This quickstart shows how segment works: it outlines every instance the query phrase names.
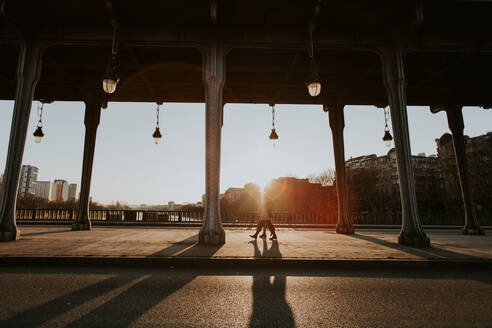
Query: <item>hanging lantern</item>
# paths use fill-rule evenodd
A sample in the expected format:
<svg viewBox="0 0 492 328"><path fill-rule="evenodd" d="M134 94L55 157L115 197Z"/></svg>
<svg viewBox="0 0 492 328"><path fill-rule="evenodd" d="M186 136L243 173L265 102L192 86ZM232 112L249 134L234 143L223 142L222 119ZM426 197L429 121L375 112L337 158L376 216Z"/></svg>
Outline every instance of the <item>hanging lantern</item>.
<svg viewBox="0 0 492 328"><path fill-rule="evenodd" d="M384 136L383 136L382 140L383 140L386 147L390 147L392 143L393 138L392 137L389 131L390 130L385 130Z"/></svg>
<svg viewBox="0 0 492 328"><path fill-rule="evenodd" d="M157 102L156 115L156 128L152 136L154 139L154 143L157 144L159 143L162 137L159 126L159 115L160 107L162 104L162 102Z"/></svg>
<svg viewBox="0 0 492 328"><path fill-rule="evenodd" d="M115 68L115 64L114 63L115 59L111 59L109 63L105 73L104 73L102 85L103 85L103 89L106 93L111 94L115 92L116 90L117 85L119 81L119 78Z"/></svg>
<svg viewBox="0 0 492 328"><path fill-rule="evenodd" d="M305 83L308 89L308 92L310 96L314 97L318 96L321 92L321 88L322 86L320 77L318 73L317 66L314 57L314 53L313 38L312 34L313 30L311 29L309 30L310 40L309 56L310 60L310 71L306 79Z"/></svg>
<svg viewBox="0 0 492 328"><path fill-rule="evenodd" d="M306 79L305 83L308 89L308 92L310 96L314 97L318 96L321 92L321 83L320 78L317 72L316 71L311 71Z"/></svg>
<svg viewBox="0 0 492 328"><path fill-rule="evenodd" d="M160 131L159 127L156 127L156 128L152 136L154 139L154 143L157 144L159 143L162 137L162 135Z"/></svg>
<svg viewBox="0 0 492 328"><path fill-rule="evenodd" d="M117 23L113 22L113 39L111 55L109 59L107 67L105 72L103 76L102 85L103 89L106 93L111 94L115 92L117 85L120 80L116 69L117 49L116 44L117 46L116 39L116 24Z"/></svg>
<svg viewBox="0 0 492 328"><path fill-rule="evenodd" d="M35 138L35 143L39 143L41 142L44 135L42 128L42 115L44 103L41 102L41 100L38 104L38 115L39 119L37 125L37 127L33 135Z"/></svg>
<svg viewBox="0 0 492 328"><path fill-rule="evenodd" d="M44 137L44 133L43 133L41 125L40 127L39 125L33 134L35 138L35 142L38 143L40 143L41 142L43 137Z"/></svg>
<svg viewBox="0 0 492 328"><path fill-rule="evenodd" d="M386 107L384 109L385 126L384 131L384 135L382 139L386 147L390 147L392 143L393 138L391 134L390 133L388 125L388 113Z"/></svg>

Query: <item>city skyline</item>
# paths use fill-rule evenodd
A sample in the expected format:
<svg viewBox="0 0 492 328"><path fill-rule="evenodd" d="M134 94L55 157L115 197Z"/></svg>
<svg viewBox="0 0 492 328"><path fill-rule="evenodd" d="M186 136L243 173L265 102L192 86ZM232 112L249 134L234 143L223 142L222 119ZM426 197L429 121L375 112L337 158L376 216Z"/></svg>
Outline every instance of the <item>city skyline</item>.
<svg viewBox="0 0 492 328"><path fill-rule="evenodd" d="M204 191L205 149L204 130L204 104L165 103L161 111L161 129L164 137L159 145L154 144L151 135L155 126L155 103L110 103L107 110L102 111L101 123L98 130L91 194L94 200L107 204L118 200L133 204L161 204L173 201L179 203L200 201ZM271 179L291 175L301 178L333 168L333 148L327 114L323 112L320 105L276 105L275 125L280 138L274 148L268 138L271 127L271 109L265 104L227 104L224 109L224 123L222 134L221 194L229 187L240 187L250 182L264 186ZM37 121L36 102L31 112L28 135L23 163L38 166L40 170L39 180L53 180L60 176L79 185L82 160L84 136L84 103L56 102L45 106L43 121L46 136L40 144L35 144L32 134ZM345 150L346 158L369 154L384 155L388 150L381 141L384 125L383 110L370 106L345 106ZM408 112L412 154L423 153L429 155L437 152L434 139L449 131L445 113L431 114L427 107L409 107ZM464 107L465 135L476 136L490 131L491 111ZM0 169L4 169L8 144L13 102L2 101L0 105Z"/></svg>
<svg viewBox="0 0 492 328"><path fill-rule="evenodd" d="M18 194L18 198L28 198L33 197L50 201L74 201L78 199L77 194L77 183L69 183L66 179L55 178L47 181L38 179L39 169L36 165L23 164L21 168L21 174L19 183ZM3 182L3 173L0 176L0 187Z"/></svg>

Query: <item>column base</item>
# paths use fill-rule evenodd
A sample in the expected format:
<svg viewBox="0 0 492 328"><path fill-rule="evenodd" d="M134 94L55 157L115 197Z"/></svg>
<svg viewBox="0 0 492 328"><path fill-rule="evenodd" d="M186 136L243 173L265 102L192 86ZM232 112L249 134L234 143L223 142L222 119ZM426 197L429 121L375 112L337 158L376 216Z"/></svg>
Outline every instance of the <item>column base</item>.
<svg viewBox="0 0 492 328"><path fill-rule="evenodd" d="M485 235L485 231L479 227L478 228L474 228L464 227L462 230L462 234L465 235Z"/></svg>
<svg viewBox="0 0 492 328"><path fill-rule="evenodd" d="M223 231L219 233L212 233L212 234L204 232L199 232L199 244L206 245L220 245L225 244L225 231Z"/></svg>
<svg viewBox="0 0 492 328"><path fill-rule="evenodd" d="M426 235L408 234L400 231L400 235L398 237L398 244L403 245L415 247L430 247L430 240Z"/></svg>
<svg viewBox="0 0 492 328"><path fill-rule="evenodd" d="M0 242L5 242L19 240L20 238L20 232L16 227L15 231L0 231Z"/></svg>
<svg viewBox="0 0 492 328"><path fill-rule="evenodd" d="M92 230L92 226L91 222L87 222L89 223L76 223L72 224L72 231L87 230Z"/></svg>
<svg viewBox="0 0 492 328"><path fill-rule="evenodd" d="M336 233L343 234L354 234L354 230L353 226L348 227L346 226L339 226L337 225L336 229Z"/></svg>

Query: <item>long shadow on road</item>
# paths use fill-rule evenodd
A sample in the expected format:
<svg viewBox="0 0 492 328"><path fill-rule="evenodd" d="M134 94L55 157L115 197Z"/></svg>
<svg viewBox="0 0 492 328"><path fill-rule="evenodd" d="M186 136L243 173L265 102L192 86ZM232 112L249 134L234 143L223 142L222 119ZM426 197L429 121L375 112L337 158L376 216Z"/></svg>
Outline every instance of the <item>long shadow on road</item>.
<svg viewBox="0 0 492 328"><path fill-rule="evenodd" d="M252 288L253 306L248 327L295 327L296 323L291 308L286 299L286 290L287 276L316 277L362 277L428 279L453 279L474 280L492 285L492 275L489 270L466 271L450 270L338 270L315 270L308 272L302 268L289 270L261 267L246 270L190 269L184 270L129 268L67 268L33 267L29 268L1 267L0 276L4 274L48 275L57 274L82 275L100 273L113 276L76 290L68 290L66 294L38 305L32 295L34 306L17 314L10 314L4 310L1 317L6 319L0 322L1 327L53 325L60 316L67 315L75 309L79 309L79 315L70 322L69 327L106 326L128 327L133 324L146 313L165 299L191 282L197 277L210 275L217 276L253 276ZM151 256L172 256L177 253L181 256L192 256L199 251L202 256L212 257L221 247L200 246L196 242L198 236L192 236L158 251ZM256 241L252 242L254 258L282 258L278 242L274 241L270 244L263 239L261 249ZM400 246L372 237L356 235L354 237L423 256L419 250ZM204 295L196 299L197 304L208 301ZM10 289L0 284L0 294ZM56 283L63 283L63 280L56 278ZM436 249L424 249L427 253Z"/></svg>
<svg viewBox="0 0 492 328"><path fill-rule="evenodd" d="M178 242L174 243L169 246L150 255L147 257L171 257L175 255L175 254L193 246L193 247L197 247L198 235L194 235Z"/></svg>
<svg viewBox="0 0 492 328"><path fill-rule="evenodd" d="M198 272L194 271L187 275L181 275L176 279L165 280L160 273L153 270L153 274L149 275L144 272L125 274L119 273L115 276L96 283L30 309L20 313L0 322L0 326L5 327L26 326L39 326L77 307L93 302L96 298L101 297L113 292L120 287L123 291L80 317L67 326L72 327L107 326L128 327L150 309L197 277ZM177 252L187 249L191 252L195 249L200 249L201 255L212 256L222 245L202 247L196 243L197 237L196 235L176 243L150 256L171 256ZM74 273L83 274L78 270L74 270ZM125 289L124 285L130 285Z"/></svg>
<svg viewBox="0 0 492 328"><path fill-rule="evenodd" d="M167 280L163 280L162 276L154 274L147 277L135 284L118 295L77 320L68 325L68 327L87 327L99 323L105 326L112 325L110 326L126 327L132 324L142 315L171 295L195 279L199 274L190 272L193 274L182 275L177 279ZM219 250L222 245L210 246L204 246L197 243L198 236L195 235L173 244L151 255L152 256L171 256L181 251L193 253L195 249L202 256L210 257ZM187 256L181 253L180 256Z"/></svg>
<svg viewBox="0 0 492 328"><path fill-rule="evenodd" d="M92 300L98 297L106 294L128 283L139 277L132 275L128 275L126 276L117 276L106 279L53 300L18 314L6 320L0 322L0 326L5 327L28 326L33 327L38 326L74 308Z"/></svg>
<svg viewBox="0 0 492 328"><path fill-rule="evenodd" d="M286 299L286 276L285 272L280 272L273 270L270 272L257 272L253 276L252 295L253 293L253 309L248 327L284 327L288 328L295 327L295 320L291 309ZM254 247L254 258L282 258L277 240L273 240L270 248L268 248L268 242L263 238L263 252L260 252L257 241L255 240L251 242Z"/></svg>

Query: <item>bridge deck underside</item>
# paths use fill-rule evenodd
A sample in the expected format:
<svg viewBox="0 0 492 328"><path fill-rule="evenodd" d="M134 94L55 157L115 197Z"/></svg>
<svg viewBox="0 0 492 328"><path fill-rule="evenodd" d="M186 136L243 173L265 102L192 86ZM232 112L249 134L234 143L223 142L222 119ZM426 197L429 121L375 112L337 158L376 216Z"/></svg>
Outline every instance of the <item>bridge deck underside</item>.
<svg viewBox="0 0 492 328"><path fill-rule="evenodd" d="M426 105L452 103L483 106L491 105L492 42L487 24L492 12L492 4L485 2L463 2L423 1L423 20L417 20L418 2L407 2L358 0L349 2L323 2L314 34L316 62L324 85L320 97L310 97L303 82L309 70L306 28L312 20L315 1L249 1L247 5L238 0L218 1L217 42L232 47L227 57L224 102L315 104L335 102L350 104L383 105L387 103L379 56L373 51L379 46L392 45L396 39L409 49L405 62L407 81L407 100L409 105ZM154 1L138 7L132 0L114 2L113 14L120 27L118 65L121 81L116 92L107 100L141 102L161 100L171 102L205 102L202 81L202 57L198 48L209 43L211 30L209 1L194 0L178 1ZM48 40L50 44L43 56L43 69L34 99L44 98L56 100L79 101L91 93L100 92L101 79L111 50L111 24L103 1L23 1L8 1L3 16L33 32L36 39ZM0 24L0 99L15 99L15 76L18 59L18 36L5 18ZM478 47L484 51L460 51L460 45ZM437 51L431 49L434 44L450 51Z"/></svg>

